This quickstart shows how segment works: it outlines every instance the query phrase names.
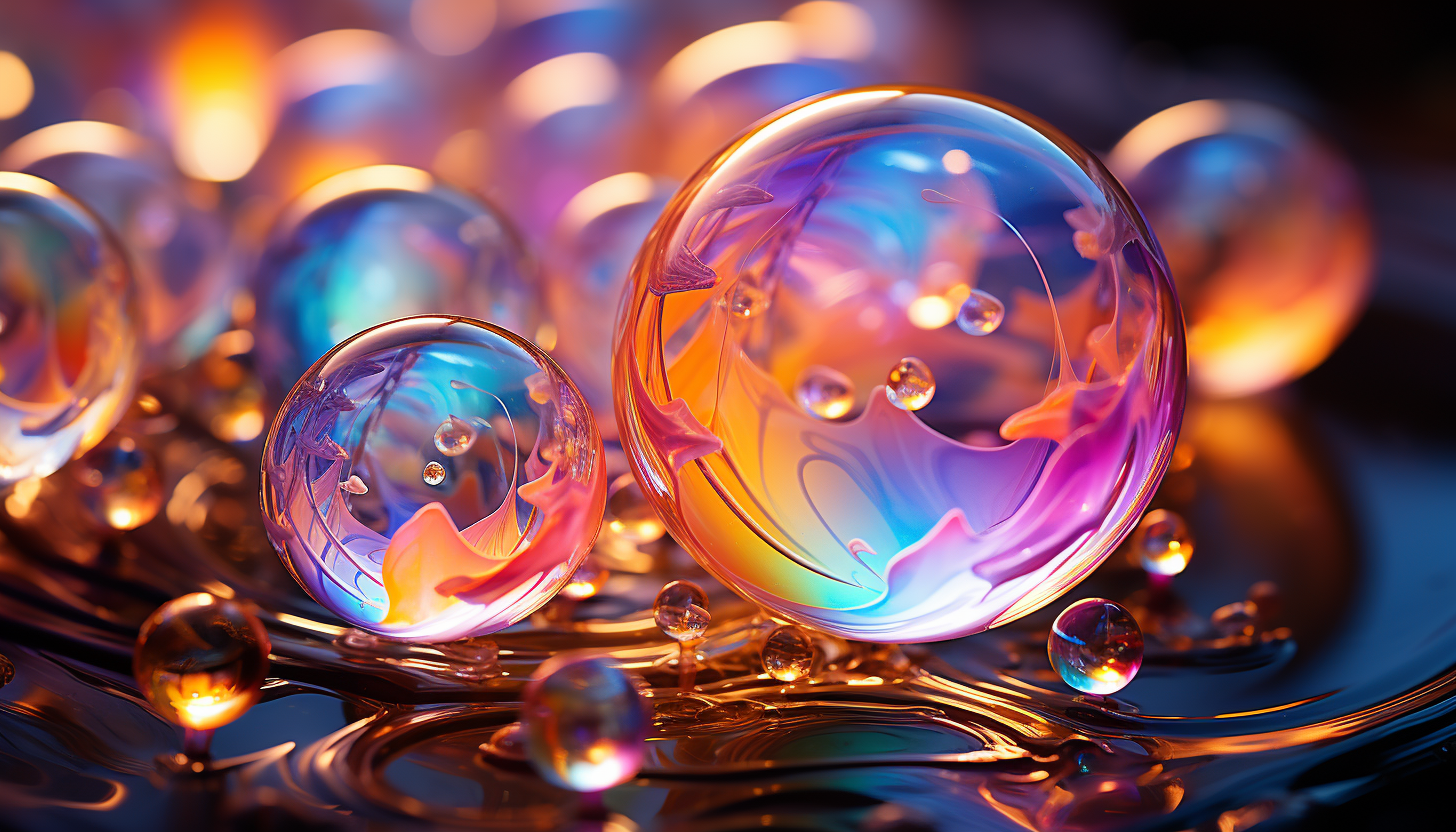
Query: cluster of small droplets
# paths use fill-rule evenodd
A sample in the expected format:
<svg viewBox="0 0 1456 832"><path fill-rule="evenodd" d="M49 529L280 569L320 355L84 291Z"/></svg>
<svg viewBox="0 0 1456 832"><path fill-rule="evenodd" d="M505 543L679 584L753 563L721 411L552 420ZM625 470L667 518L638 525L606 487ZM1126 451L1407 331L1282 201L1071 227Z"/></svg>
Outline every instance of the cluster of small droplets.
<svg viewBox="0 0 1456 832"><path fill-rule="evenodd" d="M956 321L960 329L969 334L976 336L984 336L993 333L1001 324L1005 316L1005 306L997 297L978 289L973 289L958 311Z"/></svg>
<svg viewBox="0 0 1456 832"><path fill-rule="evenodd" d="M886 383L886 393L890 402L900 409L907 411L917 411L929 404L933 397L936 389L935 380L927 364L919 358L905 356L888 373Z"/></svg>
<svg viewBox="0 0 1456 832"><path fill-rule="evenodd" d="M469 451L476 441L477 431L467 422L451 414L435 431L433 439L436 449L441 453L447 456L459 456Z"/></svg>
<svg viewBox="0 0 1456 832"><path fill-rule="evenodd" d="M1187 566L1194 551L1194 542L1188 531L1186 523L1180 515L1166 509L1157 509L1147 513L1140 522L1132 538L1132 546L1144 570L1153 575L1170 577L1182 573Z"/></svg>
<svg viewBox="0 0 1456 832"><path fill-rule="evenodd" d="M854 386L850 378L837 370L820 365L810 365L800 375L795 386L795 398L804 409L817 418L828 420L838 419L849 413L854 403Z"/></svg>
<svg viewBox="0 0 1456 832"><path fill-rule="evenodd" d="M1121 605L1109 600L1094 598L1080 601L1068 606L1055 620L1048 638L1048 655L1052 666L1068 685L1082 692L1103 695L1115 693L1132 681L1142 664L1144 645L1142 631L1133 615Z"/></svg>
<svg viewBox="0 0 1456 832"><path fill-rule="evenodd" d="M430 461L424 467L422 474L423 481L428 485L433 486L437 486L443 483L446 478L446 470L443 465L436 461Z"/></svg>
<svg viewBox="0 0 1456 832"><path fill-rule="evenodd" d="M703 637L711 621L707 598L702 589L692 582L678 580L666 584L656 597L653 610L654 621L664 634L680 643L694 641Z"/></svg>
<svg viewBox="0 0 1456 832"><path fill-rule="evenodd" d="M789 625L784 625L775 628L767 637L763 645L761 657L764 670L773 679L784 682L794 682L812 673L815 656L815 646L811 637L803 629Z"/></svg>

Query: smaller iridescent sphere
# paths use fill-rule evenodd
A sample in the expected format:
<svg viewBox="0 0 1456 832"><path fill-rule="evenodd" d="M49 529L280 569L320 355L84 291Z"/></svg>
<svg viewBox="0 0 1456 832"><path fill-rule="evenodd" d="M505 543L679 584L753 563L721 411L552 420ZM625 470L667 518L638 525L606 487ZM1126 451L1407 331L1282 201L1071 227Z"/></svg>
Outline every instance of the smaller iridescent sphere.
<svg viewBox="0 0 1456 832"><path fill-rule="evenodd" d="M800 628L790 625L776 627L767 637L762 648L761 657L765 672L774 679L785 682L797 681L811 673L815 657L815 647L812 638Z"/></svg>
<svg viewBox="0 0 1456 832"><path fill-rule="evenodd" d="M703 637L711 621L706 594L693 582L678 580L669 583L661 590L655 600L653 612L655 622L664 633L674 640L680 642L694 641Z"/></svg>
<svg viewBox="0 0 1456 832"><path fill-rule="evenodd" d="M1186 318L1191 383L1205 395L1236 396L1259 392L1298 377L1322 362L1344 337L1364 307L1373 282L1372 232L1360 177L1343 155L1285 111L1248 101L1201 100L1184 103L1155 114L1131 130L1109 154L1108 164L1134 197L1163 246Z"/></svg>
<svg viewBox="0 0 1456 832"><path fill-rule="evenodd" d="M137 444L134 437L114 432L68 467L78 487L78 495L100 527L123 531L136 528L150 521L160 510L164 496L158 464L151 453Z"/></svg>
<svg viewBox="0 0 1456 832"><path fill-rule="evenodd" d="M49 476L74 456L93 447L116 425L134 393L140 359L140 329L133 279L124 254L98 218L50 182L22 173L0 173L0 489L33 476Z"/></svg>
<svg viewBox="0 0 1456 832"><path fill-rule="evenodd" d="M1109 600L1094 598L1076 602L1065 609L1055 620L1048 638L1048 655L1053 667L1068 685L1082 692L1101 695L1112 694L1124 688L1136 675L1143 661L1143 636L1137 621L1126 608Z"/></svg>
<svg viewBox="0 0 1456 832"><path fill-rule="evenodd" d="M522 707L526 757L541 776L557 786L581 792L596 792L617 786L634 776L642 764L651 717L647 705L628 676L622 671L599 658L563 655L544 662L525 689Z"/></svg>
<svg viewBox="0 0 1456 832"><path fill-rule="evenodd" d="M1142 566L1150 575L1171 576L1179 574L1185 570L1194 552L1194 542L1182 517L1176 513L1165 509L1155 509L1145 515L1133 535L1131 545Z"/></svg>
<svg viewBox="0 0 1456 832"><path fill-rule="evenodd" d="M401 166L374 166L343 172L307 190L285 210L274 229L256 277L259 371L279 398L311 364L349 336L389 320L429 313L464 315L488 321L529 338L537 338L540 306L533 274L516 233L502 215L473 196L444 185L422 170Z"/></svg>
<svg viewBox="0 0 1456 832"><path fill-rule="evenodd" d="M443 642L491 633L525 618L569 583L590 549L600 524L606 494L602 444L589 408L568 377L533 344L499 327L462 317L423 316L386 323L348 339L307 371L287 397L269 433L263 457L263 508L267 532L290 570L314 599L354 627L401 640ZM470 441L441 441L442 434L471 433Z"/></svg>
<svg viewBox="0 0 1456 832"><path fill-rule="evenodd" d="M270 639L261 622L247 604L205 593L192 593L165 603L142 624L134 652L133 673L144 698L167 720L190 729L211 730L235 720L258 702L269 665Z"/></svg>
<svg viewBox="0 0 1456 832"><path fill-rule="evenodd" d="M76 121L47 126L16 141L0 155L0 167L22 171L48 179L95 211L122 240L136 275L139 304L145 327L146 365L153 370L176 366L200 356L229 322L230 303L239 274L229 253L228 230L215 210L216 188L191 181L179 172L164 149L120 126L95 121Z"/></svg>

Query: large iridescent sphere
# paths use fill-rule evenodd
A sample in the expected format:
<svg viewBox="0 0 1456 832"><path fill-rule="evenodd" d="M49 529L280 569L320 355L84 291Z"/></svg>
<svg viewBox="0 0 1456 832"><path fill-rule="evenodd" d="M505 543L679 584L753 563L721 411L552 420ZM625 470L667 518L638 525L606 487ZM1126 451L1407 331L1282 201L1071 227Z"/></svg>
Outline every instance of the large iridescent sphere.
<svg viewBox="0 0 1456 832"><path fill-rule="evenodd" d="M340 173L305 192L280 217L257 275L258 354L261 373L279 398L321 355L348 337L377 324L407 316L432 313L468 315L535 338L539 319L537 290L518 237L504 218L476 198L438 182L425 171L401 166L373 166Z"/></svg>
<svg viewBox="0 0 1456 832"><path fill-rule="evenodd" d="M206 593L192 593L167 602L149 617L138 634L133 663L134 676L143 695L167 720L193 730L211 730L233 721L259 701L269 664L271 643L265 628L247 604Z"/></svg>
<svg viewBox="0 0 1456 832"><path fill-rule="evenodd" d="M447 641L494 632L529 615L569 582L596 538L605 499L602 444L589 408L568 377L533 344L497 326L460 317L420 316L384 324L351 337L309 369L290 392L269 433L263 459L263 508L269 535L292 573L318 602L354 626L388 637L417 641Z"/></svg>
<svg viewBox="0 0 1456 832"><path fill-rule="evenodd" d="M542 664L526 689L522 706L522 724L526 737L526 757L542 777L560 787L583 792L595 792L615 786L635 776L643 760L645 741L651 722L650 710L627 674L599 658L567 655L555 657Z"/></svg>
<svg viewBox="0 0 1456 832"><path fill-rule="evenodd" d="M1200 393L1217 396L1237 396L1269 389L1301 375L1322 362L1346 334L1364 306L1373 282L1372 233L1359 176L1341 155L1289 115L1266 105L1243 101L1200 100L1165 109L1133 128L1110 153L1108 163L1135 198L1162 244L1185 311L1192 384Z"/></svg>
<svg viewBox="0 0 1456 832"><path fill-rule="evenodd" d="M238 273L229 254L228 231L209 203L218 200L216 189L185 179L162 149L123 127L100 122L78 121L47 126L20 139L0 154L0 166L29 173L52 181L97 213L121 237L136 275L138 297L145 326L146 364L156 369L182 364L202 353L229 322L230 304Z"/></svg>
<svg viewBox="0 0 1456 832"><path fill-rule="evenodd" d="M20 173L0 173L0 488L33 476L48 476L75 455L96 445L115 425L134 393L140 358L140 332L133 279L121 249L92 213L47 180Z"/></svg>
<svg viewBox="0 0 1456 832"><path fill-rule="evenodd" d="M762 122L717 155L674 198L639 256L620 325L614 376L619 428L639 481L681 543L717 578L780 616L841 636L875 641L928 641L973 633L1024 615L1066 591L1106 558L1139 517L1167 465L1181 417L1186 370L1180 316L1158 247L1126 193L1092 156L1054 129L998 102L952 91L873 87L815 98ZM854 398L831 418L802 404L795 387L808 368L827 368L846 380ZM1004 319L988 331L968 332L957 323L959 310L977 289L1004 306Z"/></svg>

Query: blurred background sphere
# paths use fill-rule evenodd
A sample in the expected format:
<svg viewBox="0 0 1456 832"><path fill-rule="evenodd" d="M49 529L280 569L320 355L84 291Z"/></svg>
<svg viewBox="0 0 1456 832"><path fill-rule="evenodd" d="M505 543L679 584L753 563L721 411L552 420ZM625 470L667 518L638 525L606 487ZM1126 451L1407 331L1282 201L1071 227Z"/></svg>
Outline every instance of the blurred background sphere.
<svg viewBox="0 0 1456 832"><path fill-rule="evenodd" d="M255 279L258 370L276 398L280 398L312 363L344 339L377 324L411 315L441 313L465 315L491 322L531 338L540 337L541 305L532 267L513 228L497 210L415 168L385 165L355 169L336 175L306 191L285 210L276 225Z"/></svg>
<svg viewBox="0 0 1456 832"><path fill-rule="evenodd" d="M74 456L94 446L113 428L134 394L141 354L141 330L132 275L119 245L93 214L50 182L23 173L0 173L0 488L31 477L49 475Z"/></svg>
<svg viewBox="0 0 1456 832"><path fill-rule="evenodd" d="M0 155L0 167L26 172L50 180L97 213L118 236L125 247L136 276L138 298L144 326L147 369L158 370L179 366L200 355L227 324L238 271L229 253L229 231L216 211L219 195L216 188L184 177L160 147L121 126L92 121L75 121L48 126L19 139Z"/></svg>
<svg viewBox="0 0 1456 832"><path fill-rule="evenodd" d="M1373 284L1372 234L1362 185L1348 161L1289 114L1270 106L1246 101L1199 100L1169 108L1136 125L1109 153L1108 164L1141 207L1164 249L1186 318L1192 384L1198 392L1213 396L1237 396L1274 388L1316 367L1338 345L1363 310Z"/></svg>

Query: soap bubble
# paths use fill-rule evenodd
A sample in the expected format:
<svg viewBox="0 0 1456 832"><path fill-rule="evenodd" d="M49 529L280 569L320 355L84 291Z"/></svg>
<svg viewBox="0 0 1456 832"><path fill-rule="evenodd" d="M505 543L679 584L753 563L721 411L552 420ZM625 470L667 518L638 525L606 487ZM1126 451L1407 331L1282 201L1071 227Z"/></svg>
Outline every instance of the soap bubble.
<svg viewBox="0 0 1456 832"><path fill-rule="evenodd" d="M656 597L653 610L654 621L663 632L675 641L682 642L692 641L703 637L711 621L706 595L695 583L678 580L665 585Z"/></svg>
<svg viewBox="0 0 1456 832"><path fill-rule="evenodd" d="M1174 512L1163 509L1157 509L1147 513L1140 523L1132 538L1132 546L1143 568L1152 575L1171 576L1179 574L1186 569L1194 550L1194 542L1182 517Z"/></svg>
<svg viewBox="0 0 1456 832"><path fill-rule="evenodd" d="M77 460L69 469L78 485L78 496L100 526L123 531L136 528L152 520L160 510L164 497L157 462L149 452L139 446L133 437L113 433Z"/></svg>
<svg viewBox="0 0 1456 832"><path fill-rule="evenodd" d="M674 536L713 576L776 615L842 637L880 641L928 641L964 635L1007 622L1044 605L1090 572L1131 530L1166 468L1181 417L1185 379L1181 319L1156 243L1129 197L1089 153L1049 127L988 98L913 88L873 88L826 95L781 112L720 152L676 195L641 250L620 316L615 378L622 439L639 482ZM823 419L800 404L795 387L808 367L831 367L849 380L855 401L844 419ZM1005 316L991 337L970 337L952 322L974 289L1000 300ZM756 315L736 315L732 300L745 283L762 296Z"/></svg>
<svg viewBox="0 0 1456 832"><path fill-rule="evenodd" d="M351 338L305 373L286 400L269 433L263 459L263 501L268 533L295 575L315 599L352 625L380 635L415 641L447 641L490 633L524 618L566 585L589 551L602 515L605 493L601 441L586 403L566 376L538 348L499 327L458 317L422 316L381 325ZM478 439L461 455L442 455L435 443L436 428L452 414L480 426ZM339 487L356 475L368 486L363 494Z"/></svg>
<svg viewBox="0 0 1456 832"><path fill-rule="evenodd" d="M201 355L228 323L238 274L229 252L228 230L215 210L216 189L183 177L162 148L120 126L91 120L54 124L23 137L0 154L0 167L26 172L52 181L98 214L123 241L135 276L148 366L157 369L180 365Z"/></svg>
<svg viewBox="0 0 1456 832"><path fill-rule="evenodd" d="M75 455L94 446L116 425L134 393L140 356L140 329L132 277L122 252L95 216L46 180L20 173L0 173L0 489L33 476L49 476Z"/></svg>
<svg viewBox="0 0 1456 832"><path fill-rule="evenodd" d="M1110 153L1107 163L1134 196L1162 244L1186 315L1192 384L1202 393L1219 396L1245 395L1277 386L1319 365L1339 343L1363 309L1373 282L1372 231L1358 174L1341 155L1289 115L1272 107L1247 101L1200 100L1166 109L1133 128Z"/></svg>
<svg viewBox="0 0 1456 832"><path fill-rule="evenodd" d="M814 641L802 629L792 626L779 626L768 635L762 649L761 658L765 672L777 681L792 682L807 676L812 670L815 654Z"/></svg>
<svg viewBox="0 0 1456 832"><path fill-rule="evenodd" d="M522 724L526 739L526 756L538 773L556 786L582 792L596 792L619 785L634 776L641 766L650 720L648 706L626 674L597 657L557 656L542 664L525 691L522 707Z"/></svg>
<svg viewBox="0 0 1456 832"><path fill-rule="evenodd" d="M142 694L163 717L176 724L195 730L210 730L232 722L258 702L269 665L270 639L259 619L244 603L204 593L194 593L172 600L153 613L142 626L135 649L133 671Z"/></svg>
<svg viewBox="0 0 1456 832"><path fill-rule="evenodd" d="M1069 606L1055 620L1048 638L1048 655L1053 667L1068 685L1082 692L1104 695L1114 693L1126 686L1137 674L1143 659L1143 636L1138 623L1128 610L1115 602L1095 598L1079 601Z"/></svg>
<svg viewBox="0 0 1456 832"><path fill-rule="evenodd" d="M406 316L433 313L468 315L533 338L537 335L539 299L520 241L503 217L474 198L440 183L424 171L400 166L376 166L347 171L322 182L300 196L281 216L261 263L256 281L259 370L279 397L322 355L349 336L375 325Z"/></svg>

